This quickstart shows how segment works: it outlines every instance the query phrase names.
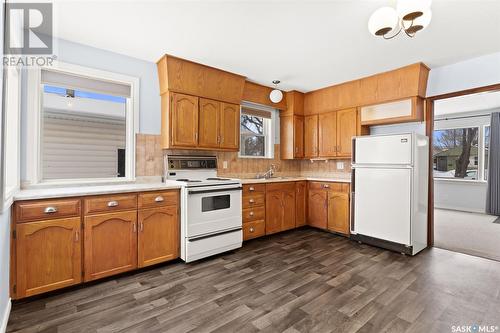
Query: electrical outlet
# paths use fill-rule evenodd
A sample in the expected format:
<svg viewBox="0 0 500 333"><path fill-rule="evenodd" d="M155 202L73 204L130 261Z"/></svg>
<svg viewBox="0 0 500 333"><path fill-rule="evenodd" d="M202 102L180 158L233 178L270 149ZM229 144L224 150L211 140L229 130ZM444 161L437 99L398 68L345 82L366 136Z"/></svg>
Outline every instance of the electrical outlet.
<svg viewBox="0 0 500 333"><path fill-rule="evenodd" d="M344 169L344 162L338 162L336 163L336 167L339 171L340 170Z"/></svg>
<svg viewBox="0 0 500 333"><path fill-rule="evenodd" d="M228 162L227 161L223 161L223 169L227 169L228 167Z"/></svg>

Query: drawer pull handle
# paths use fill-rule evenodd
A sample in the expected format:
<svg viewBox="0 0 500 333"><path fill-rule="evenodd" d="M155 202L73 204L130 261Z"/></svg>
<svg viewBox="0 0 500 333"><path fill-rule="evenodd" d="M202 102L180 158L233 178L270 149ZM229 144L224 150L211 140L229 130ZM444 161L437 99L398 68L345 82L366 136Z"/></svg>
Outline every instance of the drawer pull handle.
<svg viewBox="0 0 500 333"><path fill-rule="evenodd" d="M140 222L139 225L140 230L142 233L144 229L144 225L143 222Z"/></svg>
<svg viewBox="0 0 500 333"><path fill-rule="evenodd" d="M75 242L79 242L79 231L76 231L75 234Z"/></svg>
<svg viewBox="0 0 500 333"><path fill-rule="evenodd" d="M249 190L250 191L254 191L255 190L254 187L250 187Z"/></svg>
<svg viewBox="0 0 500 333"><path fill-rule="evenodd" d="M254 212L253 211L249 213L250 216L254 216Z"/></svg>
<svg viewBox="0 0 500 333"><path fill-rule="evenodd" d="M158 196L155 198L155 202L159 202L157 203L162 202L164 201L164 200L163 196Z"/></svg>
<svg viewBox="0 0 500 333"><path fill-rule="evenodd" d="M254 232L256 230L252 227L250 227L249 230L250 232Z"/></svg>
<svg viewBox="0 0 500 333"><path fill-rule="evenodd" d="M250 199L249 202L250 203L254 203L255 202L254 199Z"/></svg>
<svg viewBox="0 0 500 333"><path fill-rule="evenodd" d="M137 231L137 226L135 222L133 224L133 232L136 233Z"/></svg>
<svg viewBox="0 0 500 333"><path fill-rule="evenodd" d="M44 211L44 213L48 214L52 214L57 212L59 210L55 207L51 206L47 207L46 207Z"/></svg>
<svg viewBox="0 0 500 333"><path fill-rule="evenodd" d="M118 206L118 202L116 201L112 201L108 202L107 206L110 207L114 207Z"/></svg>
<svg viewBox="0 0 500 333"><path fill-rule="evenodd" d="M329 185L328 184L324 184L323 187L325 188L329 188Z"/></svg>

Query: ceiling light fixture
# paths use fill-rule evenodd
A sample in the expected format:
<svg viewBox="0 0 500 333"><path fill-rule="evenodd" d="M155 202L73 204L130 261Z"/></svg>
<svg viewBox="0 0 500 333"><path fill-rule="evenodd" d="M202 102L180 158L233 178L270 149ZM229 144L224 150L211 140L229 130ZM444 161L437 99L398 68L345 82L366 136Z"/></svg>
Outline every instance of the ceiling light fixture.
<svg viewBox="0 0 500 333"><path fill-rule="evenodd" d="M416 33L426 28L430 23L432 15L431 9L430 9L432 0L398 0L397 3L396 9L389 7L383 7L376 10L371 16L368 22L368 30L375 36L381 36L385 39L391 39L397 36L403 31L409 37L413 38Z"/></svg>
<svg viewBox="0 0 500 333"><path fill-rule="evenodd" d="M283 95L282 91L278 89L278 84L281 82L278 80L273 80L272 82L275 86L275 88L271 91L269 96L270 100L274 103L279 103L283 99Z"/></svg>

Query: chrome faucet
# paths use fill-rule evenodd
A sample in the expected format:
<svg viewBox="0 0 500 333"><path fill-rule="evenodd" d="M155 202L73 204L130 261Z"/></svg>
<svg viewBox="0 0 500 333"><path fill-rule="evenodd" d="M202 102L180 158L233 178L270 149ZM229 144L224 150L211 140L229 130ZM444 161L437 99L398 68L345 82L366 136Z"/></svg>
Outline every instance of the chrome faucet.
<svg viewBox="0 0 500 333"><path fill-rule="evenodd" d="M263 174L257 174L257 177L255 178L261 178L268 179L272 177L277 170L277 165L273 164L271 164L271 165L268 171L267 171Z"/></svg>

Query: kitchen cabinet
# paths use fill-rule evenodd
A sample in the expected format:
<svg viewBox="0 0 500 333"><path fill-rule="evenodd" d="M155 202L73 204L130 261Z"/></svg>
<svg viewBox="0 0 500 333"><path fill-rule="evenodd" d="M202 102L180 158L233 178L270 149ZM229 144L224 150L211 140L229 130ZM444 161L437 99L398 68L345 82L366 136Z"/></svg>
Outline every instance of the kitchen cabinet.
<svg viewBox="0 0 500 333"><path fill-rule="evenodd" d="M319 228L347 235L349 234L350 219L349 210L350 206L349 193L350 186L346 183L312 182L309 182L308 197L308 225Z"/></svg>
<svg viewBox="0 0 500 333"><path fill-rule="evenodd" d="M295 228L295 183L291 182L286 183L266 184L266 233L267 235L286 230Z"/></svg>
<svg viewBox="0 0 500 333"><path fill-rule="evenodd" d="M349 220L349 193L344 191L345 192L335 191L328 191L328 224L327 226L328 230L336 232L347 235L349 234L350 227Z"/></svg>
<svg viewBox="0 0 500 333"><path fill-rule="evenodd" d="M175 93L171 93L171 122L170 126L171 136L171 148L179 147L192 148L198 146L198 117L199 113L198 106L198 97Z"/></svg>
<svg viewBox="0 0 500 333"><path fill-rule="evenodd" d="M337 133L337 119L336 112L331 112L327 113L318 115L318 156L323 157L335 157L337 149L336 141Z"/></svg>
<svg viewBox="0 0 500 333"><path fill-rule="evenodd" d="M89 281L116 274L137 268L137 210L133 211L117 212L101 214L93 216L85 216L84 221L84 262L85 268L84 275L85 281Z"/></svg>
<svg viewBox="0 0 500 333"><path fill-rule="evenodd" d="M307 203L306 205L307 195L307 185L306 181L299 181L295 183L296 187L295 196L296 201L295 205L296 217L296 227L302 226L306 224L306 209Z"/></svg>
<svg viewBox="0 0 500 333"><path fill-rule="evenodd" d="M318 115L314 115L310 116L304 116L304 156L306 158L311 158L318 157Z"/></svg>
<svg viewBox="0 0 500 333"><path fill-rule="evenodd" d="M336 152L336 156L341 157L351 157L352 153L352 138L357 135L358 113L356 108L349 109L337 111L337 134L336 143L337 147Z"/></svg>
<svg viewBox="0 0 500 333"><path fill-rule="evenodd" d="M259 237L264 236L266 232L266 206L265 197L266 189L265 184L245 184L242 191L243 213L242 211L243 229L243 241Z"/></svg>
<svg viewBox="0 0 500 333"><path fill-rule="evenodd" d="M179 231L179 223L177 206L166 206L166 207L143 209L138 211L138 267L144 267L177 258L179 255L179 240L180 236Z"/></svg>
<svg viewBox="0 0 500 333"><path fill-rule="evenodd" d="M80 283L82 278L81 236L80 231L81 227L80 218L61 218L34 222L20 223L15 226L15 263L16 267L14 280L15 284L15 290L17 298L27 297Z"/></svg>
<svg viewBox="0 0 500 333"><path fill-rule="evenodd" d="M211 148L218 147L220 142L220 138L219 133L220 129L220 125L221 103L216 101L200 98L199 103L199 139L198 143L199 147Z"/></svg>
<svg viewBox="0 0 500 333"><path fill-rule="evenodd" d="M304 157L304 116L280 116L280 141L281 155L280 155L282 159L299 159Z"/></svg>
<svg viewBox="0 0 500 333"><path fill-rule="evenodd" d="M221 103L221 113L220 118L221 122L220 129L220 148L234 150L239 150L240 130L240 106L238 105L226 103Z"/></svg>

